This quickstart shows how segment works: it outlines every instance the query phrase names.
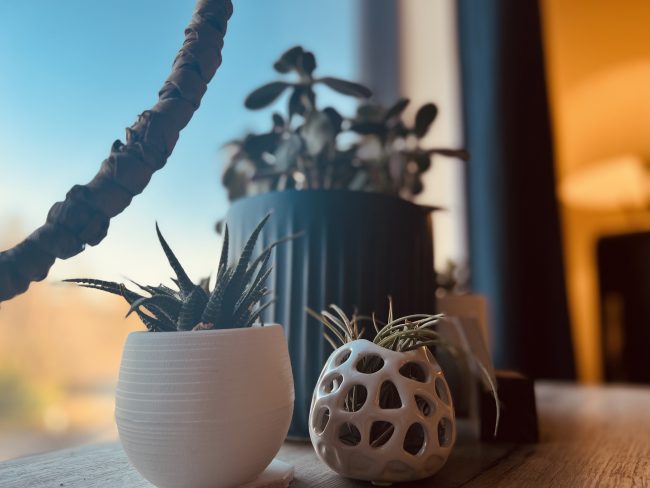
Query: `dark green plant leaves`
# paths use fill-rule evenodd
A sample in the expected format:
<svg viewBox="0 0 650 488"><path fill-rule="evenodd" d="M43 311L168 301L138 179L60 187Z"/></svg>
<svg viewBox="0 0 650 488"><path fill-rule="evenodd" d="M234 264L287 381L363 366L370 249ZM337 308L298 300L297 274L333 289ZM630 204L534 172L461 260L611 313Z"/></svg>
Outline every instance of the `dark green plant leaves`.
<svg viewBox="0 0 650 488"><path fill-rule="evenodd" d="M130 306L135 301L144 297L126 288L123 284L93 279L80 278L78 279L67 279L62 281L78 284L83 287L100 290L105 292L122 296ZM165 325L159 320L143 313L142 311L136 310L137 314L149 331L161 331L168 330Z"/></svg>
<svg viewBox="0 0 650 488"><path fill-rule="evenodd" d="M311 76L314 71L316 67L316 60L314 55L310 52L303 52L301 56L299 56L298 60L298 64L301 71L302 71L307 75Z"/></svg>
<svg viewBox="0 0 650 488"><path fill-rule="evenodd" d="M299 134L291 134L288 138L284 139L275 153L275 172L286 172L291 168L295 167L298 158L303 148L303 140Z"/></svg>
<svg viewBox="0 0 650 488"><path fill-rule="evenodd" d="M323 114L328 117L331 126L335 134L339 133L341 131L342 125L344 119L338 111L332 107L327 107L323 110Z"/></svg>
<svg viewBox="0 0 650 488"><path fill-rule="evenodd" d="M171 279L181 290L177 291L163 285L155 286L134 284L151 296L144 296L127 289L124 284L91 279L78 279L64 280L83 286L122 296L130 306L127 316L135 312L149 330L158 332L200 330L244 327L253 324L265 307L260 305L262 300L269 292L265 284L271 272L270 259L273 248L285 239L274 242L257 257L252 259L253 250L262 230L270 215L267 215L257 226L249 238L238 259L230 265L228 261L229 233L226 225L223 246L214 288L209 292L209 279L203 278L199 285L192 284L156 225L159 240L177 277Z"/></svg>
<svg viewBox="0 0 650 488"><path fill-rule="evenodd" d="M256 135L257 134L249 134L244 140L242 144L242 151L254 162L259 161L265 152L272 152L277 146L281 138L280 134L273 132Z"/></svg>
<svg viewBox="0 0 650 488"><path fill-rule="evenodd" d="M459 150L446 149L440 148L431 149L426 151L429 154L437 154L449 157L455 157L463 160L468 161L470 157L469 152L463 149Z"/></svg>
<svg viewBox="0 0 650 488"><path fill-rule="evenodd" d="M359 122L352 122L350 126L350 130L359 134L364 135L374 135L383 136L387 132L387 128L384 124L379 122L365 121Z"/></svg>
<svg viewBox="0 0 650 488"><path fill-rule="evenodd" d="M244 103L246 108L255 110L266 107L275 101L291 84L281 81L274 81L260 87L249 94Z"/></svg>
<svg viewBox="0 0 650 488"><path fill-rule="evenodd" d="M382 106L376 103L370 102L365 102L357 107L357 112L354 121L365 121L382 122L382 120L386 111Z"/></svg>
<svg viewBox="0 0 650 488"><path fill-rule="evenodd" d="M372 96L372 91L368 88L360 84L332 77L325 77L318 80L318 82L322 83L334 90L342 94L359 98L368 98Z"/></svg>
<svg viewBox="0 0 650 488"><path fill-rule="evenodd" d="M325 148L334 144L336 133L329 116L323 112L313 111L307 117L301 131L301 134L304 140L308 154L312 156L318 156Z"/></svg>
<svg viewBox="0 0 650 488"><path fill-rule="evenodd" d="M233 277L233 281L240 285L239 280L244 281L245 274L249 264L255 246L262 229L270 217L270 212L257 225L249 237L240 255Z"/></svg>
<svg viewBox="0 0 650 488"><path fill-rule="evenodd" d="M285 123L285 121L281 114L277 113L273 113L272 117L274 129L280 129L284 127Z"/></svg>
<svg viewBox="0 0 650 488"><path fill-rule="evenodd" d="M420 174L416 173L417 174L412 174L408 175L406 179L405 184L412 195L418 195L423 191L424 187Z"/></svg>
<svg viewBox="0 0 650 488"><path fill-rule="evenodd" d="M303 54L304 50L301 46L294 46L283 53L279 59L274 63L274 69L280 73L285 74L298 67L298 61L299 57Z"/></svg>
<svg viewBox="0 0 650 488"><path fill-rule="evenodd" d="M210 278L209 276L201 279L199 283L199 287L200 287L208 294L210 290L209 289Z"/></svg>
<svg viewBox="0 0 650 488"><path fill-rule="evenodd" d="M180 312L181 306L181 301L177 298L166 295L156 295L149 297L143 297L136 300L132 303L126 315L128 317L133 312L142 307L157 315L162 314L173 323Z"/></svg>
<svg viewBox="0 0 650 488"><path fill-rule="evenodd" d="M394 118L401 116L403 112L409 104L410 100L406 98L401 98L391 107L387 110L384 116L384 121L388 121Z"/></svg>
<svg viewBox="0 0 650 488"><path fill-rule="evenodd" d="M312 74L316 67L316 60L313 53L306 51L300 46L295 46L286 51L274 64L274 68L278 73L286 74L292 71L295 71L303 77L309 78Z"/></svg>
<svg viewBox="0 0 650 488"><path fill-rule="evenodd" d="M230 200L269 191L280 191L293 188L345 189L376 192L409 198L422 191L421 173L430 169L432 154L467 159L466 151L450 149L427 149L421 146L421 139L429 132L437 114L437 107L430 103L418 108L413 125L402 120L410 101L406 98L401 98L387 108L375 102L362 102L353 118L345 118L333 107L318 109L314 85L320 84L348 96L363 98L371 97L371 90L363 85L333 77L313 77L318 62L313 54L298 45L284 52L275 64L276 71L297 77L297 81L289 80L284 87L269 83L253 93L261 96L252 102L254 107L267 106L286 90L290 92L286 114L273 113L271 129L266 133L248 135L241 140L234 142L222 179Z"/></svg>
<svg viewBox="0 0 650 488"><path fill-rule="evenodd" d="M156 230L160 243L169 262L176 275L176 280L182 294L187 295L193 290L194 285L188 276L178 260L165 240L161 232L157 223L156 224Z"/></svg>
<svg viewBox="0 0 650 488"><path fill-rule="evenodd" d="M178 316L177 325L177 330L184 331L192 330L200 321L204 309L207 303L208 299L207 295L201 287L197 286L183 302ZM225 328L229 328L231 324L219 324Z"/></svg>
<svg viewBox="0 0 650 488"><path fill-rule="evenodd" d="M227 224L225 224L225 230L222 247L220 259L218 267L218 274L221 275L226 269L228 264L229 244L229 232Z"/></svg>
<svg viewBox="0 0 650 488"><path fill-rule="evenodd" d="M289 116L290 118L295 115L303 115L309 111L314 110L315 104L315 95L310 86L296 86L291 95L289 101Z"/></svg>
<svg viewBox="0 0 650 488"><path fill-rule="evenodd" d="M418 111L416 115L415 122L414 132L416 136L420 138L425 136L436 117L438 112L436 105L429 103L422 106Z"/></svg>
<svg viewBox="0 0 650 488"><path fill-rule="evenodd" d="M219 273L219 277L204 309L201 316L201 322L215 325L221 315L223 300L231 279L235 269L231 267L226 269L223 274Z"/></svg>
<svg viewBox="0 0 650 488"><path fill-rule="evenodd" d="M428 153L419 152L412 155L413 159L416 163L420 172L424 172L431 168L431 157Z"/></svg>

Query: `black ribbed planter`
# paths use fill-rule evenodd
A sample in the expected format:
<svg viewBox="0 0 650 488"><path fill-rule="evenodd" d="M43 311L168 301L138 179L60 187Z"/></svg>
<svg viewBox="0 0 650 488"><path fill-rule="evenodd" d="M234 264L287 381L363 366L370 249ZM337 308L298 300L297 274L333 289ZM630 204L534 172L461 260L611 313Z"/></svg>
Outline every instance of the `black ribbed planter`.
<svg viewBox="0 0 650 488"><path fill-rule="evenodd" d="M322 338L323 326L305 313L305 306L320 311L332 302L338 304L349 314L356 308L362 315L377 311L380 318L385 318L387 310L387 296L392 295L396 314L435 312L435 282L433 258L433 237L430 210L398 198L379 194L341 190L318 190L298 191L290 190L262 194L237 200L231 206L226 218L229 229L232 249L240 249L258 222L271 210L272 214L258 243L259 249L280 238L299 232L305 232L301 237L276 247L274 269L269 279L277 302L267 310L264 319L266 323L278 323L284 326L289 346L294 377L296 398L290 436L308 438L308 416L313 388L332 347Z"/></svg>

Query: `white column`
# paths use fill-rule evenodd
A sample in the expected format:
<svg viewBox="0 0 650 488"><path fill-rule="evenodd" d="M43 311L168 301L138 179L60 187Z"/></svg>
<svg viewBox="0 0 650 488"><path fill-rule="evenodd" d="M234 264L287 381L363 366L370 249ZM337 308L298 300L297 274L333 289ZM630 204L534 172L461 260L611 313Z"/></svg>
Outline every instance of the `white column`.
<svg viewBox="0 0 650 488"><path fill-rule="evenodd" d="M456 0L411 0L399 2L399 12L401 92L413 101L405 117L413 117L417 107L427 102L434 102L439 108L438 117L424 141L425 147L463 147L461 94L456 25ZM446 261L450 259L461 265L466 265L468 257L466 228L465 187L464 180L465 162L438 156L434 159L432 168L424 177L425 191L418 197L418 203L446 207L446 211L436 212L434 216L436 268L440 270L445 267Z"/></svg>

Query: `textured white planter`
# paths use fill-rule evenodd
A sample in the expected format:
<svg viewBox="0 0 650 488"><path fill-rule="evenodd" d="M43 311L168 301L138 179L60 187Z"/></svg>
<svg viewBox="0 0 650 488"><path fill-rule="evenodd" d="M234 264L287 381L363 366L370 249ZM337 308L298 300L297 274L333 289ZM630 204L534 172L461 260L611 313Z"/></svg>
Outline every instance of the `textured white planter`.
<svg viewBox="0 0 650 488"><path fill-rule="evenodd" d="M129 334L124 349L116 395L116 422L123 447L134 467L148 480L160 488L213 488L238 486L252 480L266 468L281 447L287 433L293 409L294 394L291 368L283 330L279 325L241 329L177 332L137 332Z"/></svg>
<svg viewBox="0 0 650 488"><path fill-rule="evenodd" d="M455 441L455 417L448 386L440 367L426 347L403 353L389 350L362 339L346 344L335 351L327 361L314 392L310 414L310 437L320 459L341 475L352 478L366 480L379 484L422 479L433 475L444 465ZM356 400L356 408L349 408L353 393ZM368 367L368 358L373 358L373 368Z"/></svg>

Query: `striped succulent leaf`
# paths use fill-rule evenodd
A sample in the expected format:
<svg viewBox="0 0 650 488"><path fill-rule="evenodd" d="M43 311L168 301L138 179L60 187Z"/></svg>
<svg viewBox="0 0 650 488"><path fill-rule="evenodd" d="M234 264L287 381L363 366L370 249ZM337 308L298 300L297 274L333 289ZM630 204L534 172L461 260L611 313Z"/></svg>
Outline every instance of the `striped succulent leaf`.
<svg viewBox="0 0 650 488"><path fill-rule="evenodd" d="M214 287L210 291L209 278L202 279L198 285L193 283L164 238L156 223L156 231L162 248L175 274L172 280L179 290L161 284L157 286L145 285L132 281L145 295L129 290L124 284L92 279L69 279L64 281L122 296L130 306L127 316L135 312L150 331L181 331L247 327L253 325L272 301L262 304L263 299L270 293L265 284L271 272L270 260L272 251L278 244L288 239L283 239L273 243L263 250L261 254L253 259L253 252L260 234L269 217L268 214L256 227L246 243L238 259L229 264L229 236L227 226L224 235L224 241Z"/></svg>
<svg viewBox="0 0 650 488"><path fill-rule="evenodd" d="M183 302L178 316L177 325L178 330L191 330L200 323L201 316L208 300L208 295L200 286L196 286Z"/></svg>
<svg viewBox="0 0 650 488"><path fill-rule="evenodd" d="M176 275L175 283L179 286L180 290L183 295L188 296L193 290L195 286L190 279L162 235L157 223L156 224L156 231L161 245L168 259L169 263Z"/></svg>

